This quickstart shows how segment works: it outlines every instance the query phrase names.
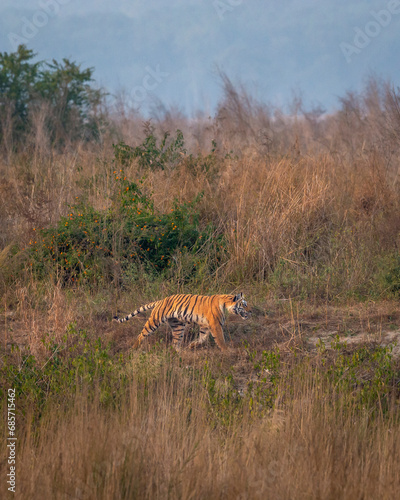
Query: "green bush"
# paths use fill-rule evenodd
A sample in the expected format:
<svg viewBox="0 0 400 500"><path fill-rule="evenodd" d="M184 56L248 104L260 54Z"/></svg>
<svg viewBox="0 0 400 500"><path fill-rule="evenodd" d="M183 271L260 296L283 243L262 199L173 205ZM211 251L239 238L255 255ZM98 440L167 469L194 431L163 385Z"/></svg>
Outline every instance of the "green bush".
<svg viewBox="0 0 400 500"><path fill-rule="evenodd" d="M175 200L168 212L163 213L155 209L151 195L144 192L142 185L143 181L135 182L128 180L122 168L116 170L116 165L121 166L119 154L120 149L116 149L113 174L115 185L110 209L96 210L87 202L81 201L69 207L69 213L60 219L56 226L38 231L36 239L30 242L29 263L36 275L42 277L54 271L67 283L102 281L113 279L117 282L124 282L127 276L137 274L138 269L150 274L157 275L173 268L175 262L182 262L186 255L185 278L195 274L198 268L204 268L204 260L213 265L203 248L209 244L222 247L222 236L211 238L214 232L211 225L201 225L197 206L203 195L197 196L193 201L180 203ZM219 259L219 254L214 252L214 259Z"/></svg>
<svg viewBox="0 0 400 500"><path fill-rule="evenodd" d="M168 142L169 132L165 132L159 144L154 132L154 128L147 124L144 130L147 132L146 137L142 144L135 147L131 147L123 142L113 145L114 149L115 159L123 166L128 165L132 160L137 159L139 164L142 168L148 168L152 170L164 170L168 168L174 168L182 159L186 152L184 145L184 140L183 133L178 129L176 132L176 137Z"/></svg>
<svg viewBox="0 0 400 500"><path fill-rule="evenodd" d="M4 357L0 369L0 392L5 391L7 387L12 387L15 391L16 398L20 401L21 411L29 407L39 412L44 408L50 398L62 401L74 396L76 392L96 382L99 392L100 401L105 404L112 403L117 391L123 387L122 357L112 357L110 353L110 346L104 344L100 338L92 340L84 330L77 330L74 324L70 324L60 343L44 337L43 343L47 353L44 359L39 359L26 348L22 351L17 347L13 347L12 352Z"/></svg>
<svg viewBox="0 0 400 500"><path fill-rule="evenodd" d="M400 291L400 257L396 256L393 260L389 269L384 276L385 284L387 287L389 292L395 295L399 295Z"/></svg>
<svg viewBox="0 0 400 500"><path fill-rule="evenodd" d="M394 368L392 350L392 346L383 347L381 346L362 346L351 352L346 352L347 347L345 343L341 343L338 336L331 344L332 348L336 351L334 362L327 371L327 376L329 380L333 381L338 392L344 392L350 394L352 399L356 402L360 409L378 407L378 402L381 411L387 410L389 400L388 396L393 388L398 374Z"/></svg>

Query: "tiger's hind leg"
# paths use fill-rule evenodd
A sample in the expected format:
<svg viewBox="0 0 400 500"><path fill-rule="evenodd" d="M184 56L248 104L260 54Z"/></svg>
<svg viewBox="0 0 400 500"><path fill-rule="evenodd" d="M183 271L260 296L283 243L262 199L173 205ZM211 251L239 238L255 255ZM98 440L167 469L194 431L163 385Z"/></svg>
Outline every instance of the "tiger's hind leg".
<svg viewBox="0 0 400 500"><path fill-rule="evenodd" d="M201 327L200 329L199 338L196 340L191 342L188 347L192 349L193 348L195 348L205 343L209 336L210 332L210 330L206 327Z"/></svg>
<svg viewBox="0 0 400 500"><path fill-rule="evenodd" d="M144 326L144 327L142 331L136 340L132 348L137 349L145 338L152 333L159 327L161 323L157 320L155 320L153 316L152 314Z"/></svg>
<svg viewBox="0 0 400 500"><path fill-rule="evenodd" d="M183 339L184 331L186 325L187 324L175 318L170 318L172 319L168 319L168 323L172 329L173 341L174 349L179 350Z"/></svg>

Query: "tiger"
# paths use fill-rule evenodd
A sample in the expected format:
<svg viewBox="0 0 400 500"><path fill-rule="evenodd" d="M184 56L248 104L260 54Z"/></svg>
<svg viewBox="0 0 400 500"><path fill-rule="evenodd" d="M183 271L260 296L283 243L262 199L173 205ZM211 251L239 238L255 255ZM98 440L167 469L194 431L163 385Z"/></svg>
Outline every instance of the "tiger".
<svg viewBox="0 0 400 500"><path fill-rule="evenodd" d="M238 315L245 320L250 316L250 310L242 292L236 295L215 295L209 296L186 294L173 295L140 307L130 314L120 319L117 315L112 319L119 323L126 322L135 316L149 310L153 310L142 331L131 348L137 349L145 338L153 332L163 323L168 323L172 330L173 338L173 344L176 350L180 349L186 324L193 323L200 325L200 332L198 340L191 342L188 347L192 348L202 345L208 338L210 333L223 353L227 349L222 328L226 320L225 311Z"/></svg>

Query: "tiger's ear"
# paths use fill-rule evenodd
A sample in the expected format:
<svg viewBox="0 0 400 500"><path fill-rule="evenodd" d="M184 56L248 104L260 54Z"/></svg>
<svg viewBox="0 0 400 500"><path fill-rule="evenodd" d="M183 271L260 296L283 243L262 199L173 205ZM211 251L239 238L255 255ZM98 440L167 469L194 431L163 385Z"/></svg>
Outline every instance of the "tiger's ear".
<svg viewBox="0 0 400 500"><path fill-rule="evenodd" d="M244 296L242 292L234 296L234 302L236 302L243 299L244 297Z"/></svg>

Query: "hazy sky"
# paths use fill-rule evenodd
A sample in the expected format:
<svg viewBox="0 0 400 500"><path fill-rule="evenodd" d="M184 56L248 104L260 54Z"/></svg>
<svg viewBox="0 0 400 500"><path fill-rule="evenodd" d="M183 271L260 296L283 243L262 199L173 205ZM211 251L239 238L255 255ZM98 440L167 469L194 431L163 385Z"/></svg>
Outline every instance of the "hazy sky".
<svg viewBox="0 0 400 500"><path fill-rule="evenodd" d="M123 90L134 103L146 110L156 95L165 105L176 105L188 114L200 108L212 114L221 92L218 68L226 73L235 82L242 82L257 99L279 106L289 103L294 93L302 92L306 103L320 104L330 111L347 90L360 90L369 75L374 74L392 81L395 86L400 86L400 1L312 0L263 1L259 0L175 0L135 1L121 0L115 3L103 0L0 0L0 51L12 52L19 42L24 42L45 60L67 57L87 67L95 67L95 79L111 93Z"/></svg>

